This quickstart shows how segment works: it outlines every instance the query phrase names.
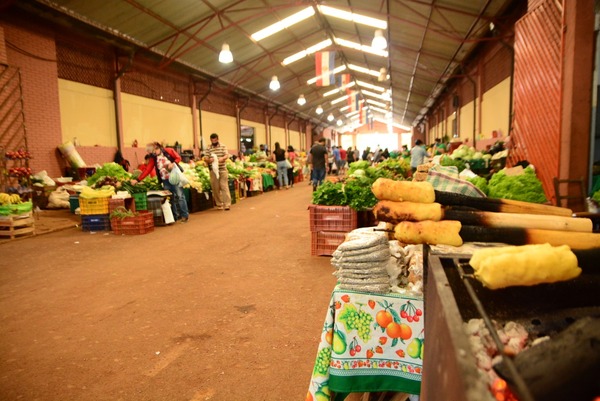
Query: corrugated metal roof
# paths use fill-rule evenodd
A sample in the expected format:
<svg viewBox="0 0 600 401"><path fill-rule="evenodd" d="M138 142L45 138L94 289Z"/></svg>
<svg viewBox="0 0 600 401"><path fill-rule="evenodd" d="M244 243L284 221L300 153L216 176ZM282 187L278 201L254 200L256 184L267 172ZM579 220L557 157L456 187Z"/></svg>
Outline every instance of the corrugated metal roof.
<svg viewBox="0 0 600 401"><path fill-rule="evenodd" d="M481 37L489 34L489 23L509 6L512 0L315 0L309 1L251 0L24 0L19 2L54 11L94 26L128 44L162 55L162 66L179 62L249 93L253 93L302 116L323 121L330 110L336 118L344 116L339 109L344 103L333 106L329 103L335 96L326 98L322 95L335 87L308 86L307 81L315 76L315 63L313 54L286 66L281 64L285 58L327 39L340 38L370 47L375 28L325 15L319 11L319 4L387 21L388 27L383 34L388 40L389 57L381 57L334 44L326 49L337 51L336 66L353 64L374 71L386 68L391 79L381 82L374 76L350 70L352 78L392 90L392 102L383 101L392 112L394 122L406 126L416 124L464 59L468 56ZM315 15L256 43L249 35L308 7L315 9ZM218 62L218 54L223 43L229 43L235 61L227 66ZM277 75L282 88L276 92L268 90L268 85L273 75ZM308 101L304 106L299 106L296 99L303 93ZM320 116L313 113L320 103L326 111Z"/></svg>

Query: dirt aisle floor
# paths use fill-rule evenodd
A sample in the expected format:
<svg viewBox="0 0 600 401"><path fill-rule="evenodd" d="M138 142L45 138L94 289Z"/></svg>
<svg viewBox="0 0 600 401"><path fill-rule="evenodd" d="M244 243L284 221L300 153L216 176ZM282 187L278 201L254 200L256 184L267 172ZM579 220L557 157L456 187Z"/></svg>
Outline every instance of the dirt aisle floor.
<svg viewBox="0 0 600 401"><path fill-rule="evenodd" d="M120 236L102 233L92 234L71 229L0 245L0 400L195 400L253 401L258 400L303 400L307 391L326 310L335 281L328 257L310 257L311 240L307 207L311 198L311 189L305 181L288 190L275 191L239 201L229 212L213 210L192 214L189 223L157 228L150 234L139 236Z"/></svg>

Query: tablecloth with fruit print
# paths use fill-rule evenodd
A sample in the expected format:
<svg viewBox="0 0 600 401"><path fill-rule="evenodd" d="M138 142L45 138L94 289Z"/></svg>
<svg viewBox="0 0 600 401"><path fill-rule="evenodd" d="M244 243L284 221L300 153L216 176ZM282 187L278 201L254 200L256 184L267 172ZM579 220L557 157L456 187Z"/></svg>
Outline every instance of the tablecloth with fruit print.
<svg viewBox="0 0 600 401"><path fill-rule="evenodd" d="M423 299L393 293L387 294L375 294L340 289L336 287L332 295L321 337L308 393L306 399L319 401L344 398L350 392L371 392L392 391L416 394L420 393L424 339Z"/></svg>

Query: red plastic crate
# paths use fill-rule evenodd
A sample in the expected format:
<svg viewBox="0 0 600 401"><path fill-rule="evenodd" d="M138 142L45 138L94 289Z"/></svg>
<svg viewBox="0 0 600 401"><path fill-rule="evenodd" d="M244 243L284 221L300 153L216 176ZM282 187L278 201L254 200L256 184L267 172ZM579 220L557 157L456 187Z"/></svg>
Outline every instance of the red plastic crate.
<svg viewBox="0 0 600 401"><path fill-rule="evenodd" d="M111 227L116 235L137 235L146 234L154 231L154 218L152 212L144 211L140 211L136 217L116 218L111 218Z"/></svg>
<svg viewBox="0 0 600 401"><path fill-rule="evenodd" d="M324 231L349 232L357 228L357 212L348 206L333 206L309 205L310 230L313 232Z"/></svg>
<svg viewBox="0 0 600 401"><path fill-rule="evenodd" d="M341 243L345 241L346 232L333 232L320 231L316 232L312 232L311 247L311 256L331 256Z"/></svg>

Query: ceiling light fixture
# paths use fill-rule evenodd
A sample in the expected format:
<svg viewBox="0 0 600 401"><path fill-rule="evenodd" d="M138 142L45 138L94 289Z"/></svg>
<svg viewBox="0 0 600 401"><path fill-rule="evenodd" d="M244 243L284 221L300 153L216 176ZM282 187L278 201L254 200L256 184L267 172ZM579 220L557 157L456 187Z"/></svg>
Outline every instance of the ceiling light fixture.
<svg viewBox="0 0 600 401"><path fill-rule="evenodd" d="M303 94L300 94L298 99L297 101L298 105L303 106L305 103L306 105L306 100Z"/></svg>
<svg viewBox="0 0 600 401"><path fill-rule="evenodd" d="M323 113L323 107L322 109L321 105L318 105L315 111L316 113L320 115L321 114Z"/></svg>
<svg viewBox="0 0 600 401"><path fill-rule="evenodd" d="M304 50L287 57L282 61L282 65L286 66L307 56L323 49L332 45L334 43L329 39L318 43Z"/></svg>
<svg viewBox="0 0 600 401"><path fill-rule="evenodd" d="M372 41L372 46L373 48L383 50L387 48L387 41L384 36L382 30L378 29L376 31L375 29L374 37Z"/></svg>
<svg viewBox="0 0 600 401"><path fill-rule="evenodd" d="M223 43L221 51L220 51L218 59L220 63L226 64L231 63L233 60L233 56L229 46L227 43Z"/></svg>
<svg viewBox="0 0 600 401"><path fill-rule="evenodd" d="M350 106L348 105L346 106L345 106L339 109L341 113L342 112L343 112L350 109Z"/></svg>
<svg viewBox="0 0 600 401"><path fill-rule="evenodd" d="M251 34L251 38L256 41L259 41L280 31L291 26L308 18L315 14L314 8L310 6L275 23L263 29Z"/></svg>
<svg viewBox="0 0 600 401"><path fill-rule="evenodd" d="M341 46L350 48L371 54L376 55L387 58L389 55L388 51L368 46L364 45L354 42L339 38L334 38L335 43Z"/></svg>
<svg viewBox="0 0 600 401"><path fill-rule="evenodd" d="M327 116L327 120L331 122L332 121L334 120L334 117L332 113L331 113Z"/></svg>
<svg viewBox="0 0 600 401"><path fill-rule="evenodd" d="M280 84L278 80L277 76L272 76L271 83L270 81L269 87L271 90L276 91L280 88Z"/></svg>
<svg viewBox="0 0 600 401"><path fill-rule="evenodd" d="M346 11L331 7L322 5L319 5L318 8L321 13L332 17L346 20L380 29L387 29L387 21L370 17L355 13Z"/></svg>
<svg viewBox="0 0 600 401"><path fill-rule="evenodd" d="M343 123L344 122L340 119L338 119L337 122L337 126L341 126Z"/></svg>
<svg viewBox="0 0 600 401"><path fill-rule="evenodd" d="M383 81L387 80L388 77L387 70L385 67L382 67L379 74L378 79L379 82L383 82Z"/></svg>

